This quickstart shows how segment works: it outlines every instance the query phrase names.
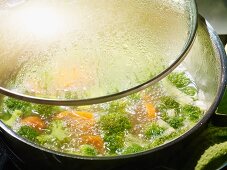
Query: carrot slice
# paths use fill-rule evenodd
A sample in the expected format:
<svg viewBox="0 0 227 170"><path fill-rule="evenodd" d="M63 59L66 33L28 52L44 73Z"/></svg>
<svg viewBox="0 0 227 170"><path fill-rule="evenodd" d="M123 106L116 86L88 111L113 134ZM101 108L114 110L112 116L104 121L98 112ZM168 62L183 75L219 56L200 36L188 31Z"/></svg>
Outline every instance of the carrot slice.
<svg viewBox="0 0 227 170"><path fill-rule="evenodd" d="M156 118L156 110L153 104L149 103L146 103L145 105L147 112L148 119L149 118L153 119Z"/></svg>
<svg viewBox="0 0 227 170"><path fill-rule="evenodd" d="M37 129L37 130L41 130L45 128L45 124L41 118L37 116L30 116L28 117L27 117L21 120L21 123L26 125L31 126Z"/></svg>
<svg viewBox="0 0 227 170"><path fill-rule="evenodd" d="M102 152L104 148L104 144L103 140L100 136L96 135L85 135L81 137L82 139L82 144L89 144L94 146L98 151Z"/></svg>
<svg viewBox="0 0 227 170"><path fill-rule="evenodd" d="M78 117L86 119L94 119L94 117L93 113L82 111L68 112L70 111L65 111L60 113L55 117L60 119L68 117L75 119L79 118Z"/></svg>
<svg viewBox="0 0 227 170"><path fill-rule="evenodd" d="M94 114L89 112L81 111L76 111L76 115L77 114L82 117L85 118L90 119L94 119Z"/></svg>
<svg viewBox="0 0 227 170"><path fill-rule="evenodd" d="M67 121L69 126L70 126L74 128L78 129L85 132L93 129L94 124L95 126L95 121L93 113L81 111L71 111L73 112L67 111L65 111L58 114L57 114L55 118L59 119L63 119Z"/></svg>
<svg viewBox="0 0 227 170"><path fill-rule="evenodd" d="M56 118L60 119L68 117L74 117L76 116L71 113L73 112L66 111L62 111L64 112L60 112L60 113L56 115Z"/></svg>

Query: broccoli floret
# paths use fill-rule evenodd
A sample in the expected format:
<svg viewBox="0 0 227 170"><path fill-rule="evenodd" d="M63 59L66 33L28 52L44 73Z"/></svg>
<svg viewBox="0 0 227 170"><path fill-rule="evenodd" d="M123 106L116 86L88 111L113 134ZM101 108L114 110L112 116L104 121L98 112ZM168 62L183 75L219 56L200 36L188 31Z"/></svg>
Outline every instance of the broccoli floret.
<svg viewBox="0 0 227 170"><path fill-rule="evenodd" d="M86 145L81 145L79 149L80 149L80 153L83 155L88 156L96 156L97 155L97 151L93 146L85 144Z"/></svg>
<svg viewBox="0 0 227 170"><path fill-rule="evenodd" d="M38 136L37 139L40 143L44 143L48 142L57 141L61 142L67 139L69 135L67 128L64 126L64 122L60 120L56 120L52 121L48 128L49 132L49 133Z"/></svg>
<svg viewBox="0 0 227 170"><path fill-rule="evenodd" d="M0 119L4 121L5 120L6 120L10 119L11 115L7 110L2 110L2 112L0 112Z"/></svg>
<svg viewBox="0 0 227 170"><path fill-rule="evenodd" d="M33 141L37 140L36 139L36 138L39 134L35 129L29 126L28 126L24 125L26 126L21 126L19 130L16 132L23 137Z"/></svg>
<svg viewBox="0 0 227 170"><path fill-rule="evenodd" d="M58 111L60 111L60 107L47 105L39 104L34 104L33 107L33 111L38 113L40 115L46 117L48 117Z"/></svg>
<svg viewBox="0 0 227 170"><path fill-rule="evenodd" d="M127 103L123 101L112 101L111 103L110 101L109 109L108 109L110 113L115 113L116 112L121 113L125 113L126 111L126 109Z"/></svg>
<svg viewBox="0 0 227 170"><path fill-rule="evenodd" d="M163 108L168 109L179 109L180 105L180 104L171 97L169 96L165 96L161 98L161 106L162 104Z"/></svg>
<svg viewBox="0 0 227 170"><path fill-rule="evenodd" d="M115 134L105 134L104 137L105 147L108 148L106 149L110 151L110 153L114 153L118 150L122 148L123 148L124 144L124 134L122 133L117 133Z"/></svg>
<svg viewBox="0 0 227 170"><path fill-rule="evenodd" d="M170 125L170 126L176 129L178 129L178 128L183 126L184 125L183 121L184 123L184 118L180 116L176 116L172 117L165 121Z"/></svg>
<svg viewBox="0 0 227 170"><path fill-rule="evenodd" d="M153 142L152 143L148 145L146 149L149 149L154 148L168 141L170 141L175 138L180 136L188 130L188 126L187 128L183 128L177 131L171 133L167 135L164 135L158 138L155 138Z"/></svg>
<svg viewBox="0 0 227 170"><path fill-rule="evenodd" d="M125 154L137 153L142 151L145 149L143 147L137 144L131 144L131 145L124 149L122 153Z"/></svg>
<svg viewBox="0 0 227 170"><path fill-rule="evenodd" d="M18 119L22 114L23 113L19 110L15 110L12 114L10 118L7 120L2 120L5 125L6 123L6 125L11 127L15 124Z"/></svg>
<svg viewBox="0 0 227 170"><path fill-rule="evenodd" d="M197 170L207 170L216 169L218 168L225 163L226 163L227 157L227 142L225 142L218 144L214 145L207 149L201 157L197 164L195 168Z"/></svg>
<svg viewBox="0 0 227 170"><path fill-rule="evenodd" d="M187 86L189 87L185 87L181 89L182 92L190 96L194 96L197 92L197 89L195 87Z"/></svg>
<svg viewBox="0 0 227 170"><path fill-rule="evenodd" d="M131 128L131 123L128 118L124 114L118 113L111 113L101 116L100 121L99 119L99 124L102 130L106 132L104 133L110 133L110 134L122 132Z"/></svg>
<svg viewBox="0 0 227 170"><path fill-rule="evenodd" d="M64 141L63 140L68 137L68 132L66 131L66 127L65 127L63 122L59 120L54 120L56 121L51 122L50 127L51 131L51 135L56 138L60 141Z"/></svg>
<svg viewBox="0 0 227 170"><path fill-rule="evenodd" d="M191 83L191 80L184 74L186 73L181 72L179 73L172 73L168 76L168 80L174 85L178 88L182 88L185 87Z"/></svg>
<svg viewBox="0 0 227 170"><path fill-rule="evenodd" d="M137 101L141 99L141 93L139 92L135 93L134 93L130 95L129 94L129 98L134 101Z"/></svg>
<svg viewBox="0 0 227 170"><path fill-rule="evenodd" d="M42 134L36 137L38 143L42 144L43 145L48 143L51 144L55 145L55 143L59 144L58 143L57 139L52 136L49 134Z"/></svg>
<svg viewBox="0 0 227 170"><path fill-rule="evenodd" d="M160 126L156 123L152 123L146 128L145 133L146 138L150 139L151 138L156 137L162 134L166 129L165 128Z"/></svg>
<svg viewBox="0 0 227 170"><path fill-rule="evenodd" d="M6 109L11 112L15 111L16 110L20 110L24 113L22 114L26 114L31 113L31 104L28 102L23 101L8 97L4 100L4 105L5 109Z"/></svg>
<svg viewBox="0 0 227 170"><path fill-rule="evenodd" d="M199 107L191 105L185 105L182 109L182 113L189 117L189 118L191 121L195 121L199 119L201 117L202 113L202 112Z"/></svg>

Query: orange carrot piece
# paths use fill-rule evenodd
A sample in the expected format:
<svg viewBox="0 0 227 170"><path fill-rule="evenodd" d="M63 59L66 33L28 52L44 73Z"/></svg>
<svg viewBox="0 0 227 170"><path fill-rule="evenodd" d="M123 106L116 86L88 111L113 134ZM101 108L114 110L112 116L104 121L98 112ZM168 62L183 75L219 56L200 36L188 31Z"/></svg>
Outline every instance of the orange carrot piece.
<svg viewBox="0 0 227 170"><path fill-rule="evenodd" d="M59 119L63 119L69 122L69 126L79 129L85 132L92 129L95 124L94 114L93 116L93 114L89 112L77 111L75 112L65 111L58 114L57 114L55 118Z"/></svg>
<svg viewBox="0 0 227 170"><path fill-rule="evenodd" d="M45 128L45 124L44 122L40 117L36 116L31 116L27 117L21 120L21 123L26 125L31 126L37 129L37 130L41 130Z"/></svg>
<svg viewBox="0 0 227 170"><path fill-rule="evenodd" d="M70 111L65 111L60 113L55 117L60 119L68 117L75 119L78 119L78 117L85 119L94 119L94 117L93 113L82 111L68 112Z"/></svg>
<svg viewBox="0 0 227 170"><path fill-rule="evenodd" d="M85 135L83 136L82 137L82 143L85 144L89 144L94 146L98 151L102 152L104 148L104 144L103 140L100 136L96 135Z"/></svg>
<svg viewBox="0 0 227 170"><path fill-rule="evenodd" d="M84 118L90 119L94 119L94 114L89 112L81 111L76 111L76 114Z"/></svg>
<svg viewBox="0 0 227 170"><path fill-rule="evenodd" d="M71 113L73 112L66 111L62 111L64 112L60 112L60 113L56 115L56 118L61 119L67 117L72 117L76 116Z"/></svg>
<svg viewBox="0 0 227 170"><path fill-rule="evenodd" d="M153 119L156 118L156 110L153 104L149 103L146 103L145 105L147 112L148 119L149 118Z"/></svg>

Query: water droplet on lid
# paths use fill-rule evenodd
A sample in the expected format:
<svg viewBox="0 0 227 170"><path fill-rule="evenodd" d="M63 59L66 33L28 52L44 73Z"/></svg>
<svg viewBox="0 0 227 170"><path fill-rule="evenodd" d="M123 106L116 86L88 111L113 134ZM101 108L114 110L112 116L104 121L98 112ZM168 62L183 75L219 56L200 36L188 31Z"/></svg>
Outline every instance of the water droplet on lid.
<svg viewBox="0 0 227 170"><path fill-rule="evenodd" d="M127 50L128 49L128 45L127 44L123 44L123 49Z"/></svg>

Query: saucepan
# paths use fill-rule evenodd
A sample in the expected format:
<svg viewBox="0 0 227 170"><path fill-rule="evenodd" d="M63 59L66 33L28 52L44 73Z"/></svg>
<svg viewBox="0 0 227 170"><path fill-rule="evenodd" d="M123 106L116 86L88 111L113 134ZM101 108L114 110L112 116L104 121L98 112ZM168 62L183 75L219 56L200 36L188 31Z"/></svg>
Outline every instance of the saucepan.
<svg viewBox="0 0 227 170"><path fill-rule="evenodd" d="M76 168L85 169L92 167L98 169L102 169L105 167L109 167L113 165L118 166L121 164L128 163L133 164L145 159L148 161L153 162L154 165L168 153L183 147L185 143L191 139L202 130L213 116L215 121L221 117L223 123L226 118L224 115L218 115L215 113L218 105L224 93L227 82L227 60L224 48L218 36L208 22L200 16L198 18L198 25L194 41L185 58L178 67L183 66L189 72L196 84L199 90L203 91L203 96L207 109L201 119L190 129L186 132L172 140L159 146L142 152L126 155L121 155L106 157L95 157L81 156L60 152L45 148L23 138L17 134L2 122L0 122L1 131L4 137L3 139L10 147L14 152L22 158L21 163L27 168L39 169L40 167L52 169L78 169ZM8 67L1 67L0 69L4 68Z"/></svg>

